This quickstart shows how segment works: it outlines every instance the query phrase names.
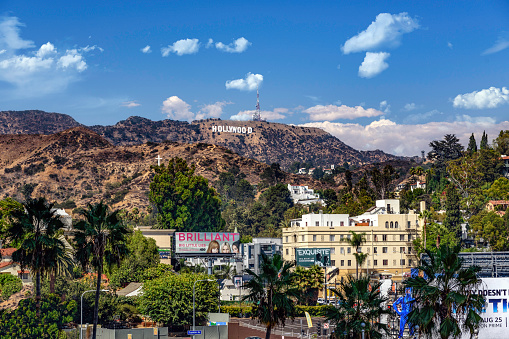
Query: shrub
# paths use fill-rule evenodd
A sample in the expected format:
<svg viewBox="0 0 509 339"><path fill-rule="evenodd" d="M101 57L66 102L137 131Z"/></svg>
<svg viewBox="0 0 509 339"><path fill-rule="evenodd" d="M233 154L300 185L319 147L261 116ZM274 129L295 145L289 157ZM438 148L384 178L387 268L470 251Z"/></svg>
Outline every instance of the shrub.
<svg viewBox="0 0 509 339"><path fill-rule="evenodd" d="M30 164L28 167L24 168L24 172L25 174L30 176L35 174L39 172L41 172L45 170L45 167L43 163L38 163L40 164Z"/></svg>
<svg viewBox="0 0 509 339"><path fill-rule="evenodd" d="M7 300L11 295L20 291L21 291L22 287L22 283L21 279L10 274L3 274L1 275L0 276L0 287L1 295L3 300Z"/></svg>

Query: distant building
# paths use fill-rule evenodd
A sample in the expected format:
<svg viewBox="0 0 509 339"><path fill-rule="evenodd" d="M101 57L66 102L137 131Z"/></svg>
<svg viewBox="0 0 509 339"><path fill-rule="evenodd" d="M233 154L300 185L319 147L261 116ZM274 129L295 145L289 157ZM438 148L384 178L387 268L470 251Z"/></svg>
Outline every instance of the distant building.
<svg viewBox="0 0 509 339"><path fill-rule="evenodd" d="M308 174L310 175L314 175L313 174L316 168L311 168L308 170Z"/></svg>
<svg viewBox="0 0 509 339"><path fill-rule="evenodd" d="M63 209L52 209L52 213L53 211L55 215L59 216L61 221L63 222L64 226L67 230L72 230L72 217Z"/></svg>
<svg viewBox="0 0 509 339"><path fill-rule="evenodd" d="M502 155L501 158L504 162L504 168L502 169L503 175L507 178L509 178L509 156L505 155Z"/></svg>
<svg viewBox="0 0 509 339"><path fill-rule="evenodd" d="M250 269L257 274L259 274L259 270L262 258L262 253L268 256L272 256L277 253L282 254L283 247L281 238L253 238L251 243L242 244L243 269Z"/></svg>
<svg viewBox="0 0 509 339"><path fill-rule="evenodd" d="M313 189L311 189L307 186L294 186L288 183L288 189L290 192L292 200L296 204L308 205L312 203L318 203L323 205L324 203L318 194L315 194Z"/></svg>
<svg viewBox="0 0 509 339"><path fill-rule="evenodd" d="M509 206L509 200L490 200L486 205L486 210L490 212L494 212L502 216L506 214L505 213Z"/></svg>
<svg viewBox="0 0 509 339"><path fill-rule="evenodd" d="M26 268L22 271L20 265L12 260L12 254L18 249L14 248L1 248L0 251L1 258L0 265L0 274L10 274L17 277L21 279L23 283L28 283L32 282L32 277L29 270Z"/></svg>
<svg viewBox="0 0 509 339"><path fill-rule="evenodd" d="M307 174L308 172L306 168L305 167L303 168L299 168L298 174Z"/></svg>

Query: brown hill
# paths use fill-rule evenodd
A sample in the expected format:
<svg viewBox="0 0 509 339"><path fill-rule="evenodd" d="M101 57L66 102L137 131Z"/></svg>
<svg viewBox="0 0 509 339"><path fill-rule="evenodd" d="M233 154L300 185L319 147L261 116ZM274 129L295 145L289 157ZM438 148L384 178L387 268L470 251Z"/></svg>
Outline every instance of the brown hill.
<svg viewBox="0 0 509 339"><path fill-rule="evenodd" d="M184 144L167 141L159 144L150 142L141 145L123 146L115 146L98 134L83 127L78 127L51 135L0 135L0 198L10 197L20 197L24 192L33 190L33 196L45 196L51 201L68 202L68 206L84 206L90 202L96 202L102 199L116 208L124 208L129 210L135 207L145 211L149 204L148 197L149 185L152 174L151 166L157 164L156 158L159 154L165 164L171 158L178 156L196 165L196 173L203 176L213 183L217 180L220 173L227 171L233 166L237 166L249 182L256 184L260 182L259 176L268 165L255 160L242 157L221 146L200 143L194 144ZM289 174L287 182L295 184L306 184L319 189L322 185L307 177Z"/></svg>
<svg viewBox="0 0 509 339"><path fill-rule="evenodd" d="M378 150L374 151L357 151L330 134L318 128L302 127L277 123L249 121L245 122L214 119L201 120L190 123L170 120L154 121L139 117L131 117L112 126L94 126L88 127L115 145L137 145L149 142L155 142L172 141L182 143L205 143L223 146L245 157L253 159L270 164L276 162L281 164L282 168L289 168L294 161L311 163L315 166L328 167L333 164L340 165L346 162L352 165L359 166L366 164L401 159ZM35 134L48 134L81 125L66 115L34 111L12 112L0 112L0 122L4 122L5 129L1 133L20 134L24 133ZM48 121L42 121L46 114ZM236 131L240 127L246 130Z"/></svg>

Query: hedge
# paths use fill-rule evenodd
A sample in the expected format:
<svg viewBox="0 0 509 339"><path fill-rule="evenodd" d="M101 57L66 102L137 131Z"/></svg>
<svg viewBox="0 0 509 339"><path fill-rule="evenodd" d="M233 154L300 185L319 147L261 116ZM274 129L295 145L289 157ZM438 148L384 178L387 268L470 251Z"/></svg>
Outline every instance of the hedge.
<svg viewBox="0 0 509 339"><path fill-rule="evenodd" d="M312 317L318 317L325 316L326 310L335 308L334 306L328 305L322 306L296 306L296 316L304 316L304 312L308 312ZM230 316L238 317L242 314L245 317L251 317L253 310L253 306L244 306L240 307L231 305L233 306L221 306L221 312L228 313L230 314Z"/></svg>

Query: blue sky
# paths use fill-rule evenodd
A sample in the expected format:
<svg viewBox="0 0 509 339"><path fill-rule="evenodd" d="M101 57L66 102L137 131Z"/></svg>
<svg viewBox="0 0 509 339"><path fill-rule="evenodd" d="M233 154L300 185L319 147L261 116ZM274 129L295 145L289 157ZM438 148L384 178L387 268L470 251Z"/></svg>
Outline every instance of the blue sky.
<svg viewBox="0 0 509 339"><path fill-rule="evenodd" d="M465 142L473 131L479 140L484 129L492 140L501 129L509 129L509 1L354 1L220 1L88 1L84 2L3 0L0 4L0 110L38 109L69 114L84 125L113 124L134 115L156 120L169 118L188 121L211 117L242 120L250 117L256 105L256 87L260 92L262 116L269 121L321 127L357 149L380 149L397 155L417 155L428 148L429 141L440 138L447 133L455 133Z"/></svg>

